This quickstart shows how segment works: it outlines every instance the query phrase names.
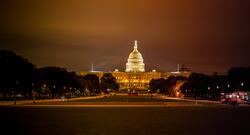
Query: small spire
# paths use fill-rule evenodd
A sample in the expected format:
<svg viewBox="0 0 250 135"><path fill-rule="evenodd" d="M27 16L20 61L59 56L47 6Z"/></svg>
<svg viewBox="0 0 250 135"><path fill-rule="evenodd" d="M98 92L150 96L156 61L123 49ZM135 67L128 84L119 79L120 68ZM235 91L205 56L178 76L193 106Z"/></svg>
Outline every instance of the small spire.
<svg viewBox="0 0 250 135"><path fill-rule="evenodd" d="M137 49L137 40L135 40L134 43L134 49Z"/></svg>
<svg viewBox="0 0 250 135"><path fill-rule="evenodd" d="M94 70L94 64L92 62L91 68L91 72L95 71Z"/></svg>

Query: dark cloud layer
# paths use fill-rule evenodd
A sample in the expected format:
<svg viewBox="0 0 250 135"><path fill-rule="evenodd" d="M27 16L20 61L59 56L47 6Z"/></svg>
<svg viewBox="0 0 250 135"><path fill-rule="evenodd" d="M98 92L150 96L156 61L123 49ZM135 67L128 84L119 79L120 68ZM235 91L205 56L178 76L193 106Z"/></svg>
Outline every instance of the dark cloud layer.
<svg viewBox="0 0 250 135"><path fill-rule="evenodd" d="M163 71L174 71L178 63L189 65L193 71L208 73L210 74L214 72L225 73L231 66L250 66L249 58L250 42L250 17L249 13L250 2L246 0L237 1L233 0L212 0L208 1L194 0L184 1L174 0L170 1L166 0L86 0L45 0L41 1L29 0L9 0L0 2L0 15L1 19L0 26L0 49L10 49L29 59L38 66L44 66L48 65L63 66L75 71L85 70L89 70L92 62L96 65L96 69L108 71L117 68L124 70L127 57L132 49L133 40L137 39L139 42L139 49L143 55L147 69L157 69Z"/></svg>

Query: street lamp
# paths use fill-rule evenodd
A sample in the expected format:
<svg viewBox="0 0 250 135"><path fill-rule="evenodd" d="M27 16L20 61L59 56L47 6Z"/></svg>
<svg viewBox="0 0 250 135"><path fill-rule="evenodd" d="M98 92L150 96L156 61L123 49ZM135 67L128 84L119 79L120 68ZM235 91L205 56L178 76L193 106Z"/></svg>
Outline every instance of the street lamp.
<svg viewBox="0 0 250 135"><path fill-rule="evenodd" d="M69 94L71 98L72 95L72 90L71 92L72 88L71 86L70 89Z"/></svg>
<svg viewBox="0 0 250 135"><path fill-rule="evenodd" d="M242 88L244 85L244 83L242 81L241 84Z"/></svg>
<svg viewBox="0 0 250 135"><path fill-rule="evenodd" d="M35 103L35 96L36 92L32 90L32 98L33 96L32 100L33 98L33 103Z"/></svg>
<svg viewBox="0 0 250 135"><path fill-rule="evenodd" d="M16 87L16 91L15 91L14 91L13 95L14 94L13 96L14 100L14 105L16 105L16 92L17 91L19 82L20 81L16 81Z"/></svg>
<svg viewBox="0 0 250 135"><path fill-rule="evenodd" d="M35 83L30 84L32 85L32 98L34 104L35 102L35 91L33 90L34 84Z"/></svg>
<svg viewBox="0 0 250 135"><path fill-rule="evenodd" d="M13 101L14 101L14 105L16 105L16 96L15 91L12 91Z"/></svg>
<svg viewBox="0 0 250 135"><path fill-rule="evenodd" d="M208 91L207 95L209 99L210 97L210 89L211 89L208 85L208 89L207 87Z"/></svg>
<svg viewBox="0 0 250 135"><path fill-rule="evenodd" d="M58 94L57 96L58 92L56 92L56 85L53 85L54 93L53 95L52 93L52 97L55 98L58 96Z"/></svg>

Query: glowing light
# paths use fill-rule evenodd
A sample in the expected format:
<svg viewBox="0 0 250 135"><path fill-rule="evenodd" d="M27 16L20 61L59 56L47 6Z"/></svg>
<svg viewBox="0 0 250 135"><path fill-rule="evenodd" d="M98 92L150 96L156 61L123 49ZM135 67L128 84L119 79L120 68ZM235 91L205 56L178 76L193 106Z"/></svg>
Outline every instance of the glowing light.
<svg viewBox="0 0 250 135"><path fill-rule="evenodd" d="M179 90L177 93L176 91L176 95L178 98L180 94Z"/></svg>

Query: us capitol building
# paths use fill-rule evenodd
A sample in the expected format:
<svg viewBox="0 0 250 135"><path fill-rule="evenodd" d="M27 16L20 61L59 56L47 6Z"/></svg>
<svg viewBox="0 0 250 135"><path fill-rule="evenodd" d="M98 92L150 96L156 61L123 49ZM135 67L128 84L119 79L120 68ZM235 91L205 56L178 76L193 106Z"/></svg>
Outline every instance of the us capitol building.
<svg viewBox="0 0 250 135"><path fill-rule="evenodd" d="M143 90L144 89L146 90L149 86L149 82L153 79L163 78L166 79L171 76L179 76L188 77L191 73L188 69L183 66L180 68L178 64L178 70L175 72L158 72L155 70L149 71L145 71L145 64L144 64L142 55L138 50L138 44L136 40L134 43L134 48L132 52L130 53L126 64L126 68L125 72L120 71L116 69L115 71L109 72L93 71L83 72L85 71L80 72L80 75L85 76L83 75L90 74L94 74L101 78L104 73L110 73L116 78L117 82L120 86L120 89L139 89Z"/></svg>

